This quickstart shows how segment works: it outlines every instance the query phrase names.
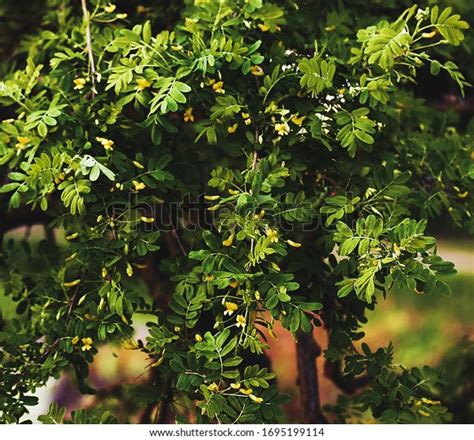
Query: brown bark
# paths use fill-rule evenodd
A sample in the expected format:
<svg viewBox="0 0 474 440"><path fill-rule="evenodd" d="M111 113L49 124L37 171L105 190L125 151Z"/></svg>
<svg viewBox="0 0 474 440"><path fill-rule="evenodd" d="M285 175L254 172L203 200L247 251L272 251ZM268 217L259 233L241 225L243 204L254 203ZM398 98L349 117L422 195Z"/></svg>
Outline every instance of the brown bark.
<svg viewBox="0 0 474 440"><path fill-rule="evenodd" d="M300 391L300 404L302 412L302 418L301 422L309 424L327 423L327 420L322 411L320 402L318 372L316 361L317 357L321 354L321 350L311 333L306 333L300 332L297 336L297 342L296 346L297 350L298 381L297 381Z"/></svg>

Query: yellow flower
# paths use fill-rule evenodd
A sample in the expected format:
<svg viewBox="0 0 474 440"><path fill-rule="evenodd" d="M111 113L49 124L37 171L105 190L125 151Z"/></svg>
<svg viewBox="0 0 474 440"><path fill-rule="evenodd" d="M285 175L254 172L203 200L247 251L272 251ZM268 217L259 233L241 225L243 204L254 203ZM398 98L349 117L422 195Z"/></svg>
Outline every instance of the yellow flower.
<svg viewBox="0 0 474 440"><path fill-rule="evenodd" d="M241 385L240 383L232 383L231 382L230 387L234 389L238 389L242 386Z"/></svg>
<svg viewBox="0 0 474 440"><path fill-rule="evenodd" d="M82 351L89 351L92 347L93 342L92 338L88 337L82 339L83 346L81 348Z"/></svg>
<svg viewBox="0 0 474 440"><path fill-rule="evenodd" d="M249 393L249 398L255 402L257 403L261 403L263 402L263 398L255 396L256 395L250 394Z"/></svg>
<svg viewBox="0 0 474 440"><path fill-rule="evenodd" d="M139 191L145 188L147 188L146 187L145 183L136 181L137 180L133 180L132 182L134 186L135 191Z"/></svg>
<svg viewBox="0 0 474 440"><path fill-rule="evenodd" d="M244 120L245 125L250 125L252 121L251 122L250 114L248 113L242 112L241 115Z"/></svg>
<svg viewBox="0 0 474 440"><path fill-rule="evenodd" d="M207 275L205 278L206 281L212 281L216 278L212 275Z"/></svg>
<svg viewBox="0 0 474 440"><path fill-rule="evenodd" d="M124 349L129 350L139 349L140 347L138 343L135 339L131 338L131 339L124 341L122 345Z"/></svg>
<svg viewBox="0 0 474 440"><path fill-rule="evenodd" d="M216 80L211 78L212 79L208 79L207 82L207 84L211 86L215 84L216 82Z"/></svg>
<svg viewBox="0 0 474 440"><path fill-rule="evenodd" d="M16 138L18 142L16 145L16 148L19 149L23 149L31 140L30 138L22 136L19 136Z"/></svg>
<svg viewBox="0 0 474 440"><path fill-rule="evenodd" d="M146 223L152 223L156 220L155 219L154 217L149 217L143 216L139 219L143 222Z"/></svg>
<svg viewBox="0 0 474 440"><path fill-rule="evenodd" d="M225 302L226 312L225 310L224 315L231 315L236 311L238 310L238 306L236 303L230 302Z"/></svg>
<svg viewBox="0 0 474 440"><path fill-rule="evenodd" d="M306 116L296 117L298 116L293 116L291 119L291 120L295 125L300 126L301 126L306 118Z"/></svg>
<svg viewBox="0 0 474 440"><path fill-rule="evenodd" d="M198 332L195 336L195 340L198 342L202 342L203 338L202 337Z"/></svg>
<svg viewBox="0 0 474 440"><path fill-rule="evenodd" d="M287 135L289 133L290 129L287 123L285 122L281 122L283 123L279 123L275 124L275 131L281 136Z"/></svg>
<svg viewBox="0 0 474 440"><path fill-rule="evenodd" d="M253 65L250 69L251 74L255 75L256 76L262 76L264 75L264 71L263 70L260 66L257 65Z"/></svg>
<svg viewBox="0 0 474 440"><path fill-rule="evenodd" d="M134 272L133 273L133 269L132 266L128 263L127 262L126 272L129 277L132 277Z"/></svg>
<svg viewBox="0 0 474 440"><path fill-rule="evenodd" d="M218 391L218 385L215 382L211 383L211 384L207 386L207 389L212 392L213 391Z"/></svg>
<svg viewBox="0 0 474 440"><path fill-rule="evenodd" d="M151 86L151 82L143 78L139 78L141 79L137 79L137 91L141 91Z"/></svg>
<svg viewBox="0 0 474 440"><path fill-rule="evenodd" d="M268 26L264 24L259 23L257 26L259 27L262 32L266 32L270 29L269 26Z"/></svg>
<svg viewBox="0 0 474 440"><path fill-rule="evenodd" d="M204 198L205 200L210 201L214 201L219 199L221 197L218 195L205 195Z"/></svg>
<svg viewBox="0 0 474 440"><path fill-rule="evenodd" d="M301 247L302 246L301 243L295 242L291 240L287 240L287 243L291 246L297 248Z"/></svg>
<svg viewBox="0 0 474 440"><path fill-rule="evenodd" d="M421 400L423 403L431 405L438 405L442 402L438 401L434 401L424 397L422 397Z"/></svg>
<svg viewBox="0 0 474 440"><path fill-rule="evenodd" d="M180 332L181 331L181 327L177 326L175 326L174 329L175 332Z"/></svg>
<svg viewBox="0 0 474 440"><path fill-rule="evenodd" d="M253 392L253 390L249 388L250 389L241 389L239 390L242 394L249 395Z"/></svg>
<svg viewBox="0 0 474 440"><path fill-rule="evenodd" d="M101 143L105 150L109 150L112 151L113 149L114 142L111 140L104 138L100 137L96 137L96 140Z"/></svg>
<svg viewBox="0 0 474 440"><path fill-rule="evenodd" d="M276 230L269 228L268 228L266 232L267 237L270 238L270 242L273 243L279 242L278 241L278 233Z"/></svg>
<svg viewBox="0 0 474 440"><path fill-rule="evenodd" d="M434 30L430 32L426 32L422 33L422 37L425 38L432 38L437 35L437 31L435 30Z"/></svg>
<svg viewBox="0 0 474 440"><path fill-rule="evenodd" d="M234 131L236 131L238 127L238 123L236 123L231 126L229 126L227 130L229 134L232 134L236 132Z"/></svg>
<svg viewBox="0 0 474 440"><path fill-rule="evenodd" d="M193 113L192 115L193 109L193 107L189 107L185 110L184 115L184 121L187 122L194 122L195 119Z"/></svg>
<svg viewBox="0 0 474 440"><path fill-rule="evenodd" d="M65 237L67 241L73 240L79 236L79 233L77 232L74 233L69 235Z"/></svg>
<svg viewBox="0 0 474 440"><path fill-rule="evenodd" d="M418 410L418 413L423 416L426 417L430 417L430 414L427 412L422 410Z"/></svg>
<svg viewBox="0 0 474 440"><path fill-rule="evenodd" d="M76 90L80 90L80 89L84 88L84 86L86 82L85 78L79 77L77 79L76 77L73 81L75 85L74 89Z"/></svg>
<svg viewBox="0 0 474 440"><path fill-rule="evenodd" d="M136 168L140 169L144 169L144 165L143 165L137 161L132 161L132 162Z"/></svg>
<svg viewBox="0 0 474 440"><path fill-rule="evenodd" d="M71 341L72 345L76 345L79 341L79 336L74 336L76 337L73 337Z"/></svg>
<svg viewBox="0 0 474 440"><path fill-rule="evenodd" d="M244 328L246 324L246 320L244 316L242 315L238 315L236 318L237 324L236 322L236 327L240 327Z"/></svg>
<svg viewBox="0 0 474 440"><path fill-rule="evenodd" d="M105 12L110 13L114 12L116 8L116 5L112 4L108 4L110 5L104 7Z"/></svg>
<svg viewBox="0 0 474 440"><path fill-rule="evenodd" d="M77 256L78 255L77 252L75 252L69 256L65 258L65 261L68 262L74 260Z"/></svg>
<svg viewBox="0 0 474 440"><path fill-rule="evenodd" d="M238 194L239 192L239 191L232 189L228 189L229 194L234 195Z"/></svg>
<svg viewBox="0 0 474 440"><path fill-rule="evenodd" d="M257 220L258 220L263 218L265 214L265 210L261 210L259 213L254 215L254 219Z"/></svg>
<svg viewBox="0 0 474 440"><path fill-rule="evenodd" d="M261 299L261 295L259 291L257 291L259 290L255 291L255 298L256 300L260 300Z"/></svg>
<svg viewBox="0 0 474 440"><path fill-rule="evenodd" d="M460 198L466 198L469 194L469 192L468 191L464 191L464 192L461 193L461 192L456 195Z"/></svg>
<svg viewBox="0 0 474 440"><path fill-rule="evenodd" d="M215 82L212 86L213 90L217 93L224 94L225 92L224 88L223 87L224 84L223 81L217 81L219 82Z"/></svg>
<svg viewBox="0 0 474 440"><path fill-rule="evenodd" d="M231 288L235 288L238 287L239 283L235 280L234 280L230 282L229 285Z"/></svg>
<svg viewBox="0 0 474 440"><path fill-rule="evenodd" d="M63 283L63 286L66 287L74 287L80 284L81 283L81 279L76 279L76 280L69 282L67 282Z"/></svg>
<svg viewBox="0 0 474 440"><path fill-rule="evenodd" d="M127 18L128 14L126 13L119 13L121 14L116 14L116 18L119 19L123 19Z"/></svg>
<svg viewBox="0 0 474 440"><path fill-rule="evenodd" d="M234 235L230 235L226 240L222 241L223 246L229 247L232 246L234 238Z"/></svg>

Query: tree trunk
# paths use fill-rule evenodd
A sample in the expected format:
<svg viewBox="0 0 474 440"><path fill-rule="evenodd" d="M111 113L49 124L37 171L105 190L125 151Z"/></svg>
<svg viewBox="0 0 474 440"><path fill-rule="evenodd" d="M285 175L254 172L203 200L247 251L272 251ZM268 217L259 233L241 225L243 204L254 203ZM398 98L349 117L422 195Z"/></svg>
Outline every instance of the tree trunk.
<svg viewBox="0 0 474 440"><path fill-rule="evenodd" d="M322 412L320 402L318 374L316 360L321 353L321 349L313 337L312 333L306 333L300 332L297 336L297 345L296 343L297 353L298 379L297 381L300 391L300 404L302 412L302 423L312 424L323 423L327 423L327 420Z"/></svg>

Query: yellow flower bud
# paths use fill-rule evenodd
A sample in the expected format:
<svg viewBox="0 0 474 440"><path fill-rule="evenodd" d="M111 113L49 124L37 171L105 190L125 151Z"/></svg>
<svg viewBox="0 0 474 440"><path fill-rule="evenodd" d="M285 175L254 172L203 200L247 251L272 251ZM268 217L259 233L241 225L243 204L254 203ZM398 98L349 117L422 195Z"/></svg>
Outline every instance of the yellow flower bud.
<svg viewBox="0 0 474 440"><path fill-rule="evenodd" d="M301 243L295 242L291 240L287 240L287 243L291 246L295 248L298 248L302 246Z"/></svg>
<svg viewBox="0 0 474 440"><path fill-rule="evenodd" d="M81 283L81 279L76 279L76 280L69 282L64 282L63 285L65 287L74 287L80 284Z"/></svg>
<svg viewBox="0 0 474 440"><path fill-rule="evenodd" d="M239 391L243 394L248 395L250 395L253 391L253 390L249 388L250 389L243 389L242 387Z"/></svg>
<svg viewBox="0 0 474 440"><path fill-rule="evenodd" d="M250 393L249 398L252 400L257 403L261 403L263 402L263 398L255 396L256 395L251 394Z"/></svg>
<svg viewBox="0 0 474 440"><path fill-rule="evenodd" d="M228 247L232 246L234 238L234 235L230 235L226 240L222 241L222 243L224 246Z"/></svg>
<svg viewBox="0 0 474 440"><path fill-rule="evenodd" d="M257 65L253 65L250 69L251 74L255 75L256 76L262 76L264 75L264 71L263 70L260 66Z"/></svg>
<svg viewBox="0 0 474 440"><path fill-rule="evenodd" d="M231 134L235 133L238 127L238 123L237 123L233 124L234 125L228 127L227 130L229 134Z"/></svg>

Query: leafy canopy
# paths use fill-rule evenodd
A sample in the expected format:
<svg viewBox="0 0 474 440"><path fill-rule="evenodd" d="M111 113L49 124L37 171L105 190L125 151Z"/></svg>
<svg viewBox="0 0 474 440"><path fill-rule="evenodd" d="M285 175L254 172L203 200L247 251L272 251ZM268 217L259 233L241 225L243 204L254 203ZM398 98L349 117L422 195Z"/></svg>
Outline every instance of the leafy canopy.
<svg viewBox="0 0 474 440"><path fill-rule="evenodd" d="M357 351L352 343L362 338L366 311L395 286L419 293L450 294L442 275L454 272L453 266L436 255L436 241L426 230L430 219L443 215L456 225L473 231L471 128L464 129L455 113L438 111L416 95L418 77L443 75L463 92L468 84L449 50L463 42L468 24L449 8L412 6L403 12L390 5L383 14L354 3L332 2L317 10L291 1L237 0L197 0L132 8L126 1L115 5L96 0L79 2L47 0L37 26L22 38L14 55L1 65L0 98L3 120L0 129L1 201L4 219L23 214L40 217L49 231L65 231L65 240L56 241L50 232L40 243L4 241L1 254L0 293L14 302L17 312L5 317L0 330L0 421L17 423L37 400L31 393L64 371L74 371L81 393L95 393L86 379L99 345L116 341L148 355L151 382L126 385L121 404L97 401L92 411L75 412L72 422L113 422L109 408L124 422L148 405L159 409L171 404L178 421L238 423L281 421L284 398L277 391L273 372L262 363L267 337L275 337L277 323L296 336L323 325L329 332L328 361L344 363L347 377L368 376L368 388L361 394L340 404L335 414L345 422L369 410L370 418L383 422L449 421L447 410L434 399L440 376L429 368L411 370L392 364L392 348ZM135 341L133 325L141 313L147 317L148 336ZM42 423L63 423L65 411L53 404ZM150 274L158 279L158 288L150 286Z"/></svg>

